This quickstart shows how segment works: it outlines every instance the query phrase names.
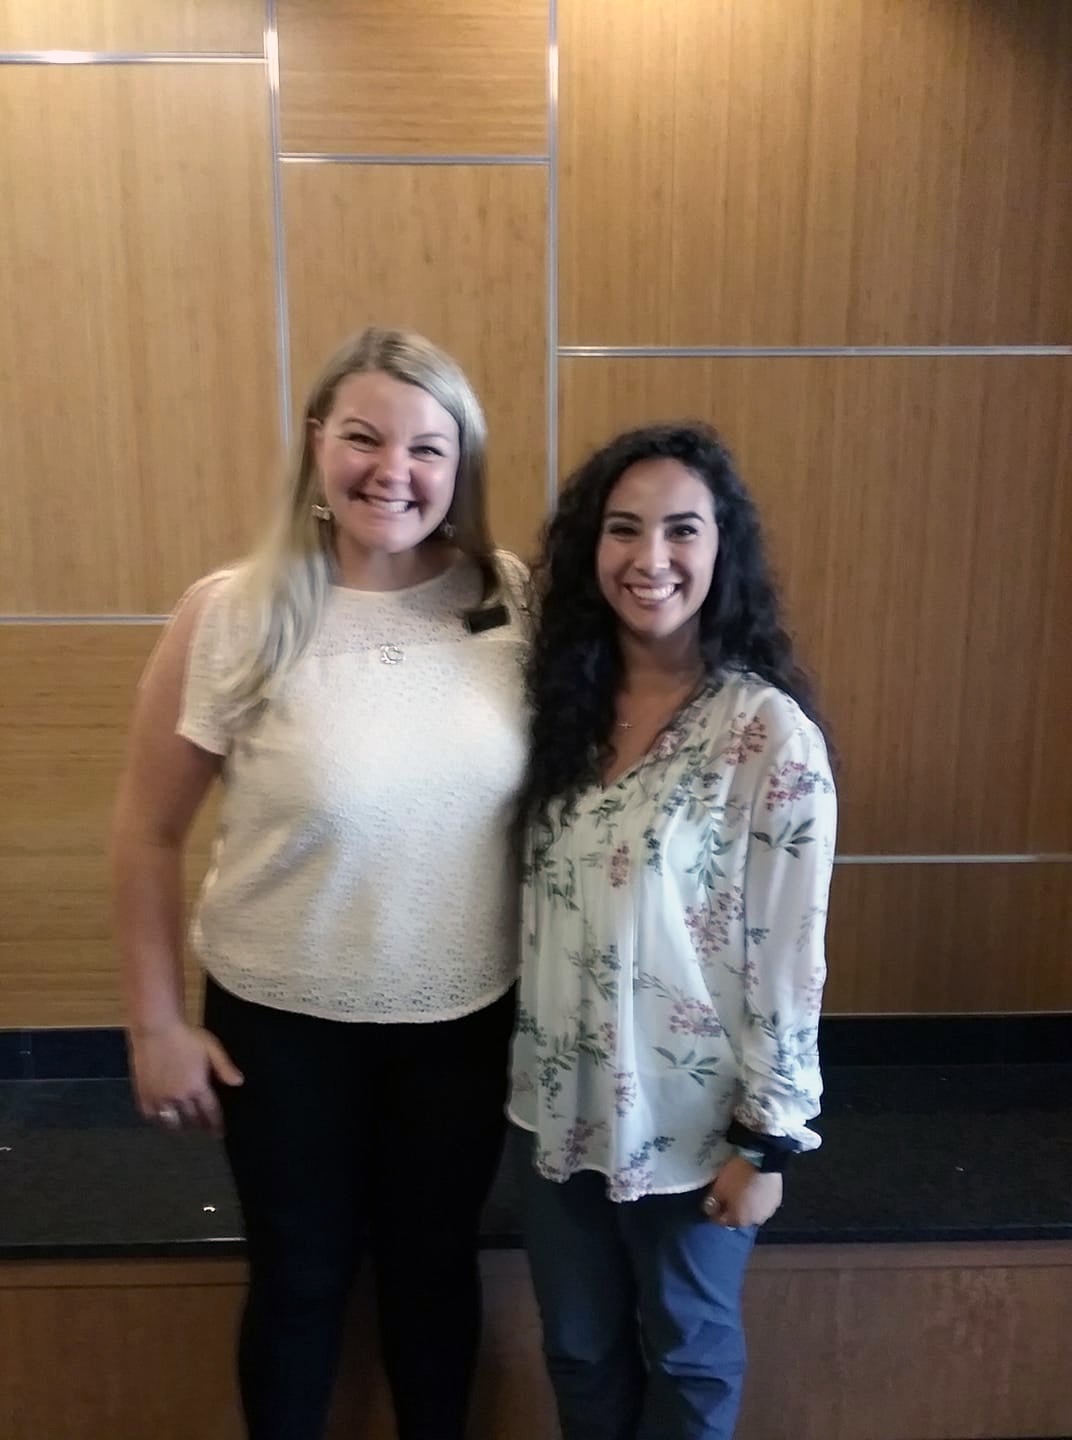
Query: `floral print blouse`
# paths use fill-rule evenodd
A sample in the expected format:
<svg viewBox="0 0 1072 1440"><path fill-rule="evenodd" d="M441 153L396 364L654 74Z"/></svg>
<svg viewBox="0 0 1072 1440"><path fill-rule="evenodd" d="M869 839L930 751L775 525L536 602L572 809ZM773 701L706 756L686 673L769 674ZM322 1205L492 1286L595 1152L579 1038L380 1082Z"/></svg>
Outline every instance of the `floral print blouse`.
<svg viewBox="0 0 1072 1440"><path fill-rule="evenodd" d="M735 1152L724 1136L734 1117L751 1130L791 1138L805 1151L821 1143L806 1123L819 1112L818 1022L825 972L824 929L835 844L836 800L825 746L819 730L784 693L751 675L733 672L689 702L644 759L614 782L587 790L566 810L552 808L551 825L530 835L523 874L523 959L509 1111L512 1121L535 1133L536 1168L547 1178L561 1181L583 1168L607 1175L609 1197L618 1201L701 1188Z"/></svg>

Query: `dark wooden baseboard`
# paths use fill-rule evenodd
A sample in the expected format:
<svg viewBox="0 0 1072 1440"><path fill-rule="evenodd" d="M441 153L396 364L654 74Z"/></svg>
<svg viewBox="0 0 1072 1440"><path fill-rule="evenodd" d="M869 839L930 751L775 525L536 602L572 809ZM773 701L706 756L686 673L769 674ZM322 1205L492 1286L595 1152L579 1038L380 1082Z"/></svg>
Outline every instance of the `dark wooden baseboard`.
<svg viewBox="0 0 1072 1440"><path fill-rule="evenodd" d="M1072 1383L1068 1360L1072 1318L1072 1242L996 1244L764 1247L757 1251L745 1295L751 1366L738 1440L1007 1440L1072 1436Z"/></svg>
<svg viewBox="0 0 1072 1440"><path fill-rule="evenodd" d="M1003 1244L763 1247L756 1253L745 1296L752 1366L738 1440L1022 1440L1072 1436L1072 1381L1068 1361L1072 1316L1072 1242ZM230 1357L244 1279L240 1261L11 1262L0 1265L0 1435L15 1440L240 1440L234 1393ZM538 1321L522 1253L502 1250L484 1255L487 1323L472 1433L475 1440L557 1440L554 1407L540 1361ZM364 1292L357 1299L329 1440L392 1440L390 1406L376 1362L371 1308Z"/></svg>

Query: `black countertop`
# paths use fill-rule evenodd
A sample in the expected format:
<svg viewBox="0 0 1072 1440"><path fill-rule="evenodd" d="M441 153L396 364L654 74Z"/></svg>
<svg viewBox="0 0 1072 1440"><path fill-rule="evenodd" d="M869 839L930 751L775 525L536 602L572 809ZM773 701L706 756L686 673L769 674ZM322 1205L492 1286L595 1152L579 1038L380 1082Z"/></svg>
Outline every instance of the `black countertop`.
<svg viewBox="0 0 1072 1440"><path fill-rule="evenodd" d="M1072 1064L842 1065L827 1070L822 1150L799 1160L787 1177L785 1205L760 1235L762 1244L1072 1239ZM220 1144L203 1136L166 1134L139 1121L123 1079L16 1080L0 1083L0 1260L242 1255L242 1223ZM485 1244L500 1248L518 1245L517 1152L508 1155L484 1215Z"/></svg>

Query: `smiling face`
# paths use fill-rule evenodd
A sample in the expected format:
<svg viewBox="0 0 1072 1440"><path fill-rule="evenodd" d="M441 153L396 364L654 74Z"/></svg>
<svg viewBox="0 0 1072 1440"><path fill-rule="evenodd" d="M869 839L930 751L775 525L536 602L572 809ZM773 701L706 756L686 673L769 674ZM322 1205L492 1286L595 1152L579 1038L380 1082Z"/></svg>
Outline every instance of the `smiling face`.
<svg viewBox="0 0 1072 1440"><path fill-rule="evenodd" d="M705 482L677 460L661 458L638 462L625 470L607 497L596 558L597 578L601 592L623 626L635 639L651 644L682 637L685 627L699 628L699 610L710 589L718 552L719 536L711 492Z"/></svg>
<svg viewBox="0 0 1072 1440"><path fill-rule="evenodd" d="M453 498L459 460L459 433L455 420L427 391L377 371L350 375L338 384L330 413L314 428L314 446L326 503L335 521L335 543L341 570L346 571L348 559L362 560L379 555L396 555L416 549L435 532L448 513Z"/></svg>

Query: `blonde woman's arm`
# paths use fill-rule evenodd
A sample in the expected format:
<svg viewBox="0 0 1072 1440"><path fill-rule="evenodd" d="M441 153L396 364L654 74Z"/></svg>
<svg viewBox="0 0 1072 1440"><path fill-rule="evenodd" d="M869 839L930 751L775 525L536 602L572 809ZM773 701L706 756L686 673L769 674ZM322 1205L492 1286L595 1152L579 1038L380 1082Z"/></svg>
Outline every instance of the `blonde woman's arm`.
<svg viewBox="0 0 1072 1440"><path fill-rule="evenodd" d="M112 842L113 898L116 936L120 953L134 1091L141 1114L169 1125L189 1124L221 1132L220 1110L212 1085L213 1074L223 1083L238 1084L243 1079L217 1040L185 1019L183 967L184 931L183 876L184 851L191 825L221 767L221 757L177 734L188 656L210 587L201 585L187 595L164 634L139 687L127 755L116 806Z"/></svg>

